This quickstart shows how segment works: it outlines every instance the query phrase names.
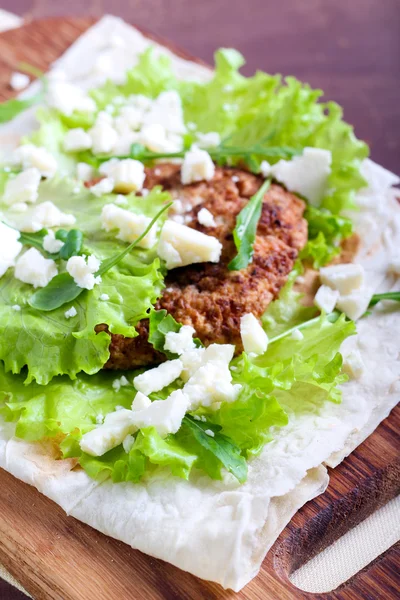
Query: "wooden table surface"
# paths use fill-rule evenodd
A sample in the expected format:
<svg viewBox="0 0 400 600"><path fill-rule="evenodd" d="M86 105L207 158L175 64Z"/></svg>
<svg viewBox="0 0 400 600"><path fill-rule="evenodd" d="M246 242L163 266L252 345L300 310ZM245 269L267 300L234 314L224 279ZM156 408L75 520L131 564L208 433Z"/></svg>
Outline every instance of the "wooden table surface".
<svg viewBox="0 0 400 600"><path fill-rule="evenodd" d="M112 12L155 33L171 40L210 63L214 49L220 46L235 46L247 57L246 73L251 73L258 68L268 71L294 75L325 91L327 98L336 100L344 107L345 118L355 126L356 134L370 143L372 158L400 174L400 0L248 0L242 3L228 0L112 0ZM29 18L38 18L63 14L88 15L100 15L110 10L110 4L102 0L69 0L68 4L59 0L2 0L1 7ZM26 597L0 580L0 600L18 600Z"/></svg>

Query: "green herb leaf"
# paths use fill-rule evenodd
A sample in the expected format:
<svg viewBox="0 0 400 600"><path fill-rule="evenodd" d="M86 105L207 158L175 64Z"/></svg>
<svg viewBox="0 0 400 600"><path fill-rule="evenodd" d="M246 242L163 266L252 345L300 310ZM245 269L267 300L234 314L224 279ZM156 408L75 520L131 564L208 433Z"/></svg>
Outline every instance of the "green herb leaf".
<svg viewBox="0 0 400 600"><path fill-rule="evenodd" d="M238 252L236 256L228 265L228 270L239 270L245 268L251 262L254 251L254 243L259 219L261 215L263 198L270 185L271 180L267 179L260 188L238 215L235 228L233 232L234 241Z"/></svg>
<svg viewBox="0 0 400 600"><path fill-rule="evenodd" d="M62 306L66 303L73 301L84 291L84 288L79 287L69 273L60 273L53 278L47 285L33 294L29 300L30 306L38 310L45 311L51 311Z"/></svg>
<svg viewBox="0 0 400 600"><path fill-rule="evenodd" d="M389 292L378 294L374 294L371 299L369 306L371 307L376 305L379 301L384 300L391 300L400 302L400 291L391 291L393 292Z"/></svg>
<svg viewBox="0 0 400 600"><path fill-rule="evenodd" d="M220 433L221 427L212 423L195 420L192 416L186 415L183 420L182 427L189 429L196 441L208 452L214 455L228 471L232 473L240 483L246 482L247 474L247 464L245 459L241 454L239 447L234 444L228 437ZM212 431L215 436L211 436L204 432L208 430Z"/></svg>
<svg viewBox="0 0 400 600"><path fill-rule="evenodd" d="M20 232L20 236L18 241L20 241L24 245L32 246L43 252L43 240L48 231L48 230L44 228L37 232L31 233ZM48 254L48 257L51 256L49 253L43 253Z"/></svg>
<svg viewBox="0 0 400 600"><path fill-rule="evenodd" d="M68 260L70 257L78 255L81 252L83 240L83 235L81 231L76 229L71 229L67 234L64 241L64 246L62 246L59 252L59 257L64 260ZM60 237L56 238L60 240Z"/></svg>

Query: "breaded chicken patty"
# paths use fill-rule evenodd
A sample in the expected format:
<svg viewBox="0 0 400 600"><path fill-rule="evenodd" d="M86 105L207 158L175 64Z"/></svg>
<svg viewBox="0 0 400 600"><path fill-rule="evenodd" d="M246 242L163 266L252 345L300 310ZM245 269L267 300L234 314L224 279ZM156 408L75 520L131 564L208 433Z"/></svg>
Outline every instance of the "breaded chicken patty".
<svg viewBox="0 0 400 600"><path fill-rule="evenodd" d="M174 199L178 200L173 218L204 233L218 238L223 247L219 264L207 263L195 264L170 270L165 281L166 287L155 308L165 309L180 323L193 326L197 335L206 346L213 342L235 344L237 353L242 351L240 332L240 317L249 312L260 318L285 283L299 252L307 242L307 223L303 217L305 206L303 201L280 186L273 184L265 194L255 242L253 260L244 270L231 271L226 267L236 253L232 234L238 214L263 183L262 177L241 170L230 168L217 168L212 180L183 186L180 181L180 166L171 164L162 164L146 171L145 188L150 189L158 184L169 191ZM154 350L147 340L148 332L148 320L143 320L137 325L138 337L128 338L115 334L111 334L110 357L104 368L111 369L126 369L158 363L165 359L164 355ZM216 227L207 227L198 222L198 213L204 207L214 215ZM107 326L99 325L96 331L105 330Z"/></svg>

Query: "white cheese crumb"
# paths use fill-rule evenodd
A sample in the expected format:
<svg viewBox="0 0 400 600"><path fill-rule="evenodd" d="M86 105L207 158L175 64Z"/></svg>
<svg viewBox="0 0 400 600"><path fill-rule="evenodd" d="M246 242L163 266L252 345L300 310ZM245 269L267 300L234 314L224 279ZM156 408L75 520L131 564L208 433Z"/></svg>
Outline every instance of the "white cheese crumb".
<svg viewBox="0 0 400 600"><path fill-rule="evenodd" d="M341 295L336 305L338 309L345 313L347 317L353 320L356 320L362 316L367 310L373 294L372 290L366 288L362 288L347 295Z"/></svg>
<svg viewBox="0 0 400 600"><path fill-rule="evenodd" d="M204 365L199 367L186 383L183 389L190 401L190 409L195 410L200 406L210 406L217 402L231 402L236 399L241 389L241 385L237 384L232 384L232 377L229 368L229 362L217 361L207 361Z"/></svg>
<svg viewBox="0 0 400 600"><path fill-rule="evenodd" d="M124 106L120 109L119 116L115 120L116 128L122 133L127 127L133 130L139 129L143 122L144 115L144 111L137 107L131 106Z"/></svg>
<svg viewBox="0 0 400 600"><path fill-rule="evenodd" d="M271 167L270 172L276 180L284 184L289 191L296 192L307 198L312 205L318 206L327 190L328 180L331 170L332 155L330 151L318 148L305 147L301 156L295 156L291 161L281 160Z"/></svg>
<svg viewBox="0 0 400 600"><path fill-rule="evenodd" d="M210 429L206 429L205 431L204 429L204 433L211 437L215 437L215 433L211 430Z"/></svg>
<svg viewBox="0 0 400 600"><path fill-rule="evenodd" d="M351 378L358 379L361 377L365 369L365 366L362 359L360 352L358 350L354 350L347 355L343 357L343 371L348 374Z"/></svg>
<svg viewBox="0 0 400 600"><path fill-rule="evenodd" d="M93 167L85 163L81 162L79 162L76 167L76 175L77 179L84 182L89 181L94 178L95 174L95 171Z"/></svg>
<svg viewBox="0 0 400 600"><path fill-rule="evenodd" d="M221 255L222 245L217 238L210 236L169 219L164 224L161 231L158 254L166 263L167 269L171 269L179 266L183 266L195 263L208 262L218 263Z"/></svg>
<svg viewBox="0 0 400 600"><path fill-rule="evenodd" d="M120 206L124 206L128 205L128 201L126 197L123 195L117 195L114 201L115 204Z"/></svg>
<svg viewBox="0 0 400 600"><path fill-rule="evenodd" d="M44 258L42 254L35 248L31 248L21 256L17 261L14 273L15 278L25 283L33 285L35 288L40 287L44 287L58 274L57 266L53 260Z"/></svg>
<svg viewBox="0 0 400 600"><path fill-rule="evenodd" d="M314 300L314 304L322 311L328 314L333 311L339 299L339 292L336 290L332 290L329 286L321 285L316 294Z"/></svg>
<svg viewBox="0 0 400 600"><path fill-rule="evenodd" d="M204 208L202 208L198 213L197 218L199 223L204 226L213 228L216 227L216 223L213 215L208 209Z"/></svg>
<svg viewBox="0 0 400 600"><path fill-rule="evenodd" d="M36 146L32 144L25 144L18 147L11 155L11 163L14 165L20 165L25 169L35 168L38 169L42 176L50 178L54 176L57 170L58 166L56 159L46 148Z"/></svg>
<svg viewBox="0 0 400 600"><path fill-rule="evenodd" d="M255 316L251 313L247 313L240 318L240 329L241 337L244 349L246 353L262 354L266 352L268 345L268 336Z"/></svg>
<svg viewBox="0 0 400 600"><path fill-rule="evenodd" d="M63 81L51 80L48 90L47 97L47 104L69 117L75 110L85 112L94 112L96 109L96 102L78 87L72 84Z"/></svg>
<svg viewBox="0 0 400 600"><path fill-rule="evenodd" d="M262 175L262 176L266 178L270 176L271 174L271 168L272 168L269 162L265 160L261 162L260 167L260 172Z"/></svg>
<svg viewBox="0 0 400 600"><path fill-rule="evenodd" d="M193 415L194 420L199 421L201 421L201 419L199 415Z"/></svg>
<svg viewBox="0 0 400 600"><path fill-rule="evenodd" d="M64 314L65 318L69 319L70 318L74 317L77 315L77 311L76 308L72 306L71 308L67 310Z"/></svg>
<svg viewBox="0 0 400 600"><path fill-rule="evenodd" d="M108 194L112 192L114 188L114 181L112 178L106 177L101 180L96 184L90 187L90 192L97 197Z"/></svg>
<svg viewBox="0 0 400 600"><path fill-rule="evenodd" d="M132 411L122 408L106 415L106 416L103 424L88 432L83 435L80 444L81 449L92 456L101 456L108 451L122 443L126 436L135 432L137 428L132 422Z"/></svg>
<svg viewBox="0 0 400 600"><path fill-rule="evenodd" d="M67 152L78 152L90 149L92 146L92 138L84 129L80 128L76 128L68 131L65 136L63 142L64 150Z"/></svg>
<svg viewBox="0 0 400 600"><path fill-rule="evenodd" d="M304 336L300 329L296 329L292 332L291 337L292 339L298 341L302 341L300 340L304 339Z"/></svg>
<svg viewBox="0 0 400 600"><path fill-rule="evenodd" d="M125 386L129 385L129 381L124 375L119 378L115 379L112 384L113 389L117 392L119 391L121 387L125 387Z"/></svg>
<svg viewBox="0 0 400 600"><path fill-rule="evenodd" d="M136 240L145 230L151 222L151 218L144 215L136 214L128 210L123 209L113 204L107 204L103 207L101 215L102 228L108 231L115 229L119 230L117 238L130 243ZM155 224L142 240L137 245L143 248L151 248L156 243L157 226Z"/></svg>
<svg viewBox="0 0 400 600"><path fill-rule="evenodd" d="M99 297L100 300L103 301L108 301L110 298L108 294L104 293L102 293Z"/></svg>
<svg viewBox="0 0 400 600"><path fill-rule="evenodd" d="M236 183L240 181L240 180L239 176L235 175L234 174L231 178L232 182Z"/></svg>
<svg viewBox="0 0 400 600"><path fill-rule="evenodd" d="M193 340L193 335L196 333L193 327L184 324L178 332L168 332L165 337L164 349L172 353L180 355L187 351L195 348L195 344Z"/></svg>
<svg viewBox="0 0 400 600"><path fill-rule="evenodd" d="M125 451L128 455L130 451L134 444L135 440L134 436L131 434L130 434L126 436L122 443L124 451Z"/></svg>
<svg viewBox="0 0 400 600"><path fill-rule="evenodd" d="M155 427L159 435L163 437L171 433L176 433L179 429L190 402L182 390L175 390L167 399L153 402L145 409L133 412L132 421L138 428L151 427Z"/></svg>
<svg viewBox="0 0 400 600"><path fill-rule="evenodd" d="M12 307L13 310L17 312L21 311L21 306L17 304L13 305L12 305L11 309Z"/></svg>
<svg viewBox="0 0 400 600"><path fill-rule="evenodd" d="M200 132L196 134L197 140L197 146L201 148L211 148L216 147L220 145L221 141L220 135L216 132L200 133Z"/></svg>
<svg viewBox="0 0 400 600"><path fill-rule="evenodd" d="M145 125L140 131L138 141L153 152L171 153L180 151L183 146L183 141L181 137L172 137L162 125L158 124Z"/></svg>
<svg viewBox="0 0 400 600"><path fill-rule="evenodd" d="M51 230L49 230L47 234L44 236L43 241L43 248L48 252L53 254L54 253L58 253L63 246L64 246L64 242L55 238L55 233Z"/></svg>
<svg viewBox="0 0 400 600"><path fill-rule="evenodd" d="M341 264L325 267L320 269L320 278L322 283L334 289L338 290L341 295L346 295L359 288L363 285L365 271L363 265L350 263L351 264Z"/></svg>
<svg viewBox="0 0 400 600"><path fill-rule="evenodd" d="M142 189L145 178L144 165L139 161L132 159L117 160L113 159L103 164L99 172L106 172L104 173L114 181L114 192L127 193L139 191Z"/></svg>
<svg viewBox="0 0 400 600"><path fill-rule="evenodd" d="M0 277L2 277L10 267L14 266L16 259L22 248L22 244L18 241L20 234L18 231L8 226L4 223L0 221Z"/></svg>
<svg viewBox="0 0 400 600"><path fill-rule="evenodd" d="M131 408L133 412L139 411L148 408L151 404L151 400L145 395L142 392L138 391L132 403L132 404Z"/></svg>
<svg viewBox="0 0 400 600"><path fill-rule="evenodd" d="M10 85L12 89L16 91L20 91L24 89L29 85L30 81L30 79L28 75L21 73L17 72L13 72L11 76L10 81Z"/></svg>
<svg viewBox="0 0 400 600"><path fill-rule="evenodd" d="M159 391L177 379L181 374L183 367L181 360L175 359L176 360L166 361L157 367L150 369L134 378L133 382L136 389L146 395L148 395L153 392Z"/></svg>
<svg viewBox="0 0 400 600"><path fill-rule="evenodd" d="M37 205L26 220L21 228L22 231L31 232L36 232L43 228L61 227L73 225L76 221L76 219L72 214L63 213L52 201L47 201Z"/></svg>
<svg viewBox="0 0 400 600"><path fill-rule="evenodd" d="M186 133L186 128L184 124L181 98L177 92L173 90L169 90L161 93L151 104L144 118L144 125L151 125L155 124L162 125L169 133L182 134Z"/></svg>
<svg viewBox="0 0 400 600"><path fill-rule="evenodd" d="M185 154L185 155L181 170L181 181L183 185L204 180L210 181L213 177L215 172L215 166L208 152L197 148L193 148Z"/></svg>
<svg viewBox="0 0 400 600"><path fill-rule="evenodd" d="M96 423L100 425L101 424L103 423L104 419L104 415L100 413L97 415L96 416Z"/></svg>
<svg viewBox="0 0 400 600"><path fill-rule="evenodd" d="M8 180L5 189L3 197L3 202L9 206L18 203L35 203L38 197L38 190L41 178L41 174L39 170L35 168L28 168L20 173L14 178Z"/></svg>
<svg viewBox="0 0 400 600"><path fill-rule="evenodd" d="M101 263L93 254L87 257L83 255L84 256L73 256L69 258L66 267L67 272L69 273L79 287L90 290L97 284L101 283L101 277L93 275L98 271Z"/></svg>
<svg viewBox="0 0 400 600"><path fill-rule="evenodd" d="M95 125L90 129L88 133L92 141L92 150L94 154L109 154L113 151L118 139L118 135L115 129L108 123L104 120L97 120Z"/></svg>

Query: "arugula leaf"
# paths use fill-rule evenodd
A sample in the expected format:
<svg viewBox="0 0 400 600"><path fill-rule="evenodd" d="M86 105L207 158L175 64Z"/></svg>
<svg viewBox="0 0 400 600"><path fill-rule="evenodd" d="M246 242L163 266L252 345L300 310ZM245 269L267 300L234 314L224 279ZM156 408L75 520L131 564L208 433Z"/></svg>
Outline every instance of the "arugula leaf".
<svg viewBox="0 0 400 600"><path fill-rule="evenodd" d="M18 240L24 245L32 246L36 248L42 252L49 258L55 256L43 250L43 241L44 237L48 234L48 230L44 228L37 232L28 233L24 232L20 232L20 236Z"/></svg>
<svg viewBox="0 0 400 600"><path fill-rule="evenodd" d="M391 300L400 302L400 291L391 291L393 292L389 292L378 294L374 294L371 299L369 306L371 307L376 305L379 301L384 300Z"/></svg>
<svg viewBox="0 0 400 600"><path fill-rule="evenodd" d="M83 234L80 230L72 229L67 232L64 230L58 230L55 235L56 239L60 240L64 242L64 246L62 246L58 254L59 258L66 260L73 256L79 255L81 251L83 242Z"/></svg>
<svg viewBox="0 0 400 600"><path fill-rule="evenodd" d="M235 228L233 232L234 240L238 253L234 259L232 259L228 265L228 270L239 270L245 268L252 260L254 249L254 243L259 219L261 215L263 199L264 195L270 186L272 180L268 179L263 184L237 216Z"/></svg>
<svg viewBox="0 0 400 600"><path fill-rule="evenodd" d="M195 420L192 416L186 415L182 422L182 428L190 431L196 441L208 452L215 456L229 472L233 474L241 484L247 479L247 464L245 459L241 454L240 448L233 443L231 439L220 433L221 427L212 423ZM214 437L205 433L208 430L213 431Z"/></svg>
<svg viewBox="0 0 400 600"><path fill-rule="evenodd" d="M57 275L44 287L33 294L29 300L29 305L38 310L45 311L52 311L77 298L85 291L85 288L79 287L69 273L62 273ZM171 201L159 211L149 224L142 234L123 251L104 261L95 275L102 276L119 263L147 234L164 212L168 210L172 203ZM83 240L79 235L74 234L71 238L70 249L78 246L76 245ZM69 233L66 239L69 240Z"/></svg>

